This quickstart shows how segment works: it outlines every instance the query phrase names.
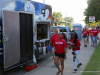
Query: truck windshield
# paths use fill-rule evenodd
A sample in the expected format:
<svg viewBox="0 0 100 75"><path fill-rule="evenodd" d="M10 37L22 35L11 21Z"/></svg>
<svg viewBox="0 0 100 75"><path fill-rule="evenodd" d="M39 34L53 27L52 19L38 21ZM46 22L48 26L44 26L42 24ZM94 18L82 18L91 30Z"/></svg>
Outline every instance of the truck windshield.
<svg viewBox="0 0 100 75"><path fill-rule="evenodd" d="M66 30L66 27L52 27L52 32L53 32L55 28L59 29L60 32L62 32L61 30L62 28L63 32L68 32Z"/></svg>

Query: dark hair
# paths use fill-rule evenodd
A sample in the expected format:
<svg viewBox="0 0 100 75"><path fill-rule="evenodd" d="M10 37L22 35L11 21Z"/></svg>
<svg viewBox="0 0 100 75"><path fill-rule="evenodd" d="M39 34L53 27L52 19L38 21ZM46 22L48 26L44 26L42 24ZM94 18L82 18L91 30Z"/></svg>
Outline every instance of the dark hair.
<svg viewBox="0 0 100 75"><path fill-rule="evenodd" d="M76 32L73 32L71 35L74 35L74 42L72 43L76 44L77 42L78 36ZM72 36L71 37L72 40Z"/></svg>

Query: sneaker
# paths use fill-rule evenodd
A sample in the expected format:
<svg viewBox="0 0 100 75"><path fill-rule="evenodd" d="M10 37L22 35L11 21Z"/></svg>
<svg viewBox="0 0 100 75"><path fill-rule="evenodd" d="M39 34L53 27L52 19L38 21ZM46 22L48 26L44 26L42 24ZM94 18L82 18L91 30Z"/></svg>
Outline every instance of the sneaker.
<svg viewBox="0 0 100 75"><path fill-rule="evenodd" d="M87 45L84 45L84 47L87 47Z"/></svg>
<svg viewBox="0 0 100 75"><path fill-rule="evenodd" d="M60 63L62 62L58 62L58 65L62 64Z"/></svg>
<svg viewBox="0 0 100 75"><path fill-rule="evenodd" d="M81 63L77 65L77 68L79 68L82 64Z"/></svg>
<svg viewBox="0 0 100 75"><path fill-rule="evenodd" d="M77 69L74 69L73 73L76 73Z"/></svg>
<svg viewBox="0 0 100 75"><path fill-rule="evenodd" d="M52 65L52 67L57 67L54 65Z"/></svg>

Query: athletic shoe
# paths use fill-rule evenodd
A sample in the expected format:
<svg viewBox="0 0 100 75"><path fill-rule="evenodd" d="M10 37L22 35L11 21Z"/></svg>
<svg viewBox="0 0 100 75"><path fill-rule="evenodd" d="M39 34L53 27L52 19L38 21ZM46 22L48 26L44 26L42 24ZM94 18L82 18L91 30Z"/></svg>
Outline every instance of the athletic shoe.
<svg viewBox="0 0 100 75"><path fill-rule="evenodd" d="M75 68L73 73L76 73L77 69L76 70Z"/></svg>
<svg viewBox="0 0 100 75"><path fill-rule="evenodd" d="M52 65L52 67L57 67L54 65Z"/></svg>
<svg viewBox="0 0 100 75"><path fill-rule="evenodd" d="M81 63L77 65L77 68L79 68L82 64Z"/></svg>

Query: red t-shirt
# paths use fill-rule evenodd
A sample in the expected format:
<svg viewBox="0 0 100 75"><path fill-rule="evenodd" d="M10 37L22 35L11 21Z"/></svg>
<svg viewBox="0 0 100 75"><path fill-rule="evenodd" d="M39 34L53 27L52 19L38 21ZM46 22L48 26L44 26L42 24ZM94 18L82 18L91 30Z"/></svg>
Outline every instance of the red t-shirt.
<svg viewBox="0 0 100 75"><path fill-rule="evenodd" d="M64 48L68 47L67 46L67 45L66 41L62 39L60 40L61 39L56 39L54 45L55 48L56 46L56 53L60 54L64 52Z"/></svg>
<svg viewBox="0 0 100 75"><path fill-rule="evenodd" d="M90 36L94 35L92 34L93 30L91 28L90 32Z"/></svg>
<svg viewBox="0 0 100 75"><path fill-rule="evenodd" d="M87 34L89 35L90 30L87 30Z"/></svg>
<svg viewBox="0 0 100 75"><path fill-rule="evenodd" d="M98 30L93 30L93 32L92 30L93 36L97 36L99 32Z"/></svg>
<svg viewBox="0 0 100 75"><path fill-rule="evenodd" d="M83 35L83 37L87 36L88 32L87 34L87 31L82 31Z"/></svg>
<svg viewBox="0 0 100 75"><path fill-rule="evenodd" d="M63 38L65 41L64 33L62 36L62 40Z"/></svg>
<svg viewBox="0 0 100 75"><path fill-rule="evenodd" d="M54 48L54 42L57 38L58 40L58 34L54 35L51 37L50 43L51 41L53 45Z"/></svg>
<svg viewBox="0 0 100 75"><path fill-rule="evenodd" d="M71 39L70 41L70 45L73 47L82 46L81 45L79 39L77 39L77 43L76 44L72 43L74 42L74 39ZM74 51L80 50L80 47L79 48L72 48L73 52Z"/></svg>

